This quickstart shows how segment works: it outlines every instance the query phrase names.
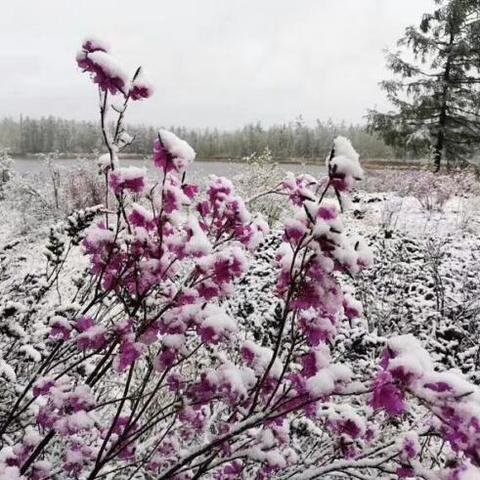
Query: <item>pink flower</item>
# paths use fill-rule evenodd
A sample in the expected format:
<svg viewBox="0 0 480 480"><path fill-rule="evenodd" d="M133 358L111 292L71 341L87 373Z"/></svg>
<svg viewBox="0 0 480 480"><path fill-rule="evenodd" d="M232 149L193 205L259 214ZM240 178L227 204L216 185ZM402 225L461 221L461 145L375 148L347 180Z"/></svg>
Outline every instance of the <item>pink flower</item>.
<svg viewBox="0 0 480 480"><path fill-rule="evenodd" d="M436 382L434 383L425 383L424 387L439 393L443 393L445 392L452 391L452 386L445 382Z"/></svg>
<svg viewBox="0 0 480 480"><path fill-rule="evenodd" d="M95 326L95 322L93 318L89 317L81 317L77 320L76 325L76 327L79 332L83 332L94 326Z"/></svg>
<svg viewBox="0 0 480 480"><path fill-rule="evenodd" d="M392 376L387 372L381 372L378 376L374 386L374 391L372 401L372 407L377 410L383 410L390 415L395 416L400 416L407 412L407 408L403 392L397 388L393 382Z"/></svg>
<svg viewBox="0 0 480 480"><path fill-rule="evenodd" d="M33 464L32 467L31 480L43 480L49 478L51 478L51 472L52 468L48 461L40 461Z"/></svg>
<svg viewBox="0 0 480 480"><path fill-rule="evenodd" d="M97 51L99 51L108 52L109 48L106 42L100 40L95 38L89 38L85 39L82 45L82 49L87 52L90 53Z"/></svg>
<svg viewBox="0 0 480 480"><path fill-rule="evenodd" d="M212 397L214 396L217 391L217 386L209 382L205 374L202 372L202 378L200 382L196 384L191 386L188 392L188 396L196 402L207 404Z"/></svg>
<svg viewBox="0 0 480 480"><path fill-rule="evenodd" d="M218 333L213 327L201 327L199 330L200 338L201 336L202 341L208 344L218 344L222 337Z"/></svg>
<svg viewBox="0 0 480 480"><path fill-rule="evenodd" d="M154 144L154 164L158 167L164 170L165 173L174 172L178 174L182 173L185 169L195 158L195 153L188 143L181 139L171 132L162 129L158 133L158 138Z"/></svg>
<svg viewBox="0 0 480 480"><path fill-rule="evenodd" d="M311 352L306 355L305 355L302 360L303 366L302 374L303 372L304 376L308 378L314 376L318 371L317 363L317 359L315 353Z"/></svg>
<svg viewBox="0 0 480 480"><path fill-rule="evenodd" d="M155 360L155 367L158 371L162 371L167 369L171 367L174 363L178 352L172 348L167 348L160 353Z"/></svg>
<svg viewBox="0 0 480 480"><path fill-rule="evenodd" d="M332 206L327 207L325 206L321 206L318 211L317 216L322 219L327 221L329 220L333 220L337 217L338 213L336 207Z"/></svg>
<svg viewBox="0 0 480 480"><path fill-rule="evenodd" d="M197 185L187 184L182 184L182 189L185 195L191 200L195 198L199 192L199 188Z"/></svg>
<svg viewBox="0 0 480 480"><path fill-rule="evenodd" d="M120 92L125 95L127 86L129 82L128 76L123 69L113 57L98 47L95 51L90 51L83 49L78 53L76 58L78 66L85 72L91 73L94 83L98 84L99 88L105 92L109 92L113 95ZM88 43L87 48L93 48Z"/></svg>
<svg viewBox="0 0 480 480"><path fill-rule="evenodd" d="M92 318L88 317L83 317L77 320L77 329L80 333L76 338L77 348L80 350L85 350L89 349L98 350L103 349L107 345L108 341L105 328L96 324Z"/></svg>
<svg viewBox="0 0 480 480"><path fill-rule="evenodd" d="M148 230L154 228L154 221L153 223L154 218L153 214L142 206L138 204L133 204L131 212L128 217L129 220L132 225L138 227L142 227Z"/></svg>
<svg viewBox="0 0 480 480"><path fill-rule="evenodd" d="M130 98L135 101L148 98L153 95L154 89L151 83L144 77L142 68L140 69L135 78L132 84L130 91Z"/></svg>
<svg viewBox="0 0 480 480"><path fill-rule="evenodd" d="M173 186L169 186L164 189L163 200L163 205L164 211L168 214L180 209L182 205L182 193L180 189Z"/></svg>
<svg viewBox="0 0 480 480"><path fill-rule="evenodd" d="M123 342L120 347L120 351L115 361L115 367L118 372L122 372L126 370L132 366L141 356L145 350L145 345L138 342L134 342L129 339L129 340Z"/></svg>
<svg viewBox="0 0 480 480"><path fill-rule="evenodd" d="M173 157L167 149L160 140L156 140L154 144L154 162L155 166L163 169L167 173L175 169L175 166L173 161Z"/></svg>
<svg viewBox="0 0 480 480"><path fill-rule="evenodd" d="M82 386L78 386L76 390L72 392L67 395L67 400L68 408L76 412L83 410L87 411L91 409L95 406L96 402L94 397L89 390L88 387Z"/></svg>
<svg viewBox="0 0 480 480"><path fill-rule="evenodd" d="M65 340L67 340L70 338L72 327L66 319L62 317L54 318L51 323L50 338Z"/></svg>
<svg viewBox="0 0 480 480"><path fill-rule="evenodd" d="M75 442L74 444L68 447L65 453L64 457L64 461L63 468L66 473L71 476L77 477L80 475L84 468L93 457L94 453L91 447L86 445Z"/></svg>
<svg viewBox="0 0 480 480"><path fill-rule="evenodd" d="M52 411L52 409L47 406L40 409L36 417L36 422L41 428L46 429L51 429L59 417L56 411Z"/></svg>
<svg viewBox="0 0 480 480"><path fill-rule="evenodd" d="M340 433L348 435L350 438L355 439L359 437L362 432L361 428L358 425L358 424L351 420L346 420L346 421L338 423L338 428Z"/></svg>
<svg viewBox="0 0 480 480"><path fill-rule="evenodd" d="M178 392L182 387L185 381L181 374L174 372L167 377L167 385L169 386L169 390L172 392Z"/></svg>
<svg viewBox="0 0 480 480"><path fill-rule="evenodd" d="M110 185L115 194L119 194L126 190L128 190L134 193L142 193L146 188L146 172L145 168L132 167L128 167L113 171L110 175Z"/></svg>
<svg viewBox="0 0 480 480"><path fill-rule="evenodd" d="M153 95L153 88L150 87L145 85L134 84L132 88L130 93L130 97L134 100L146 99Z"/></svg>
<svg viewBox="0 0 480 480"><path fill-rule="evenodd" d="M50 391L56 384L56 383L53 379L46 377L37 381L33 389L33 396L35 397L48 395Z"/></svg>
<svg viewBox="0 0 480 480"><path fill-rule="evenodd" d="M415 478L416 476L415 472L411 467L407 466L402 466L398 468L396 473L399 478Z"/></svg>

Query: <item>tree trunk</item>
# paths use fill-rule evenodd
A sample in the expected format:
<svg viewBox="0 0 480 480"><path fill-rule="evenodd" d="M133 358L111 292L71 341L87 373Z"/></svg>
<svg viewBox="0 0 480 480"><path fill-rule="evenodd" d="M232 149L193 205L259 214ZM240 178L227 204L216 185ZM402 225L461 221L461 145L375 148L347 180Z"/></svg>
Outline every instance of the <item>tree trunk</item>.
<svg viewBox="0 0 480 480"><path fill-rule="evenodd" d="M442 80L443 82L443 86L441 99L440 112L438 124L438 131L436 137L436 143L434 147L434 171L439 172L441 165L445 139L445 129L447 117L447 98L450 86L450 74L452 58L451 53L451 48L454 42L455 38L453 31L453 27L451 25L449 44L450 50L447 57L445 68Z"/></svg>
<svg viewBox="0 0 480 480"><path fill-rule="evenodd" d="M439 130L437 134L437 139L436 143L434 147L434 172L439 172L441 166L441 162L443 153L444 135L443 129L445 125L445 121L442 121L440 117L439 124Z"/></svg>

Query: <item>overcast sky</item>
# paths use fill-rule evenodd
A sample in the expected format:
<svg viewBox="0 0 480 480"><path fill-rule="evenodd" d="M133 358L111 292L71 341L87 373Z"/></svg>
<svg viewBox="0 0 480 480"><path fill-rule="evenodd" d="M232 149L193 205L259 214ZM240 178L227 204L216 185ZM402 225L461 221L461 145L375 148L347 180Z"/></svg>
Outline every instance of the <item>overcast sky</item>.
<svg viewBox="0 0 480 480"><path fill-rule="evenodd" d="M153 99L135 104L129 114L129 122L158 125L215 126L222 128L233 128L256 120L266 125L293 120L300 113L309 122L329 119L359 122L369 107L386 107L384 96L376 84L387 75L382 49L393 46L407 25L419 22L422 13L432 9L434 0L62 0L0 0L2 4L0 19L0 116L17 116L21 113L32 116L52 115L78 119L97 119L96 91L85 75L77 70L74 58L82 39L90 33L109 41L114 55L132 72L138 64L143 65L156 89Z"/></svg>

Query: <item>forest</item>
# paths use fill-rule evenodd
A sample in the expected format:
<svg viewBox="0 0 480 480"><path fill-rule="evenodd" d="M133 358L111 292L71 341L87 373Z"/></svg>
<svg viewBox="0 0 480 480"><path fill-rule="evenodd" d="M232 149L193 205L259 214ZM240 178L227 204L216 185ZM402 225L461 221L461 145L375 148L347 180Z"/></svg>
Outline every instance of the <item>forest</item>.
<svg viewBox="0 0 480 480"><path fill-rule="evenodd" d="M184 127L169 127L171 131L188 141L196 151L200 159L240 159L256 152L263 152L268 146L274 159L283 160L325 158L331 146L332 140L338 135L343 135L348 137L365 158L381 159L398 158L406 154L387 146L377 134L368 132L365 126L350 124L344 122L336 123L330 120L325 122L317 121L314 127L306 125L301 116L293 122L265 127L259 122L231 131L226 131L215 128L191 129ZM0 145L8 149L11 154L20 156L41 153L59 152L63 154L90 154L101 150L103 141L96 122L67 120L50 116L38 119L21 117L17 120L6 118L0 121ZM152 126L132 125L126 127L135 140L125 151L134 154L149 155L158 130Z"/></svg>

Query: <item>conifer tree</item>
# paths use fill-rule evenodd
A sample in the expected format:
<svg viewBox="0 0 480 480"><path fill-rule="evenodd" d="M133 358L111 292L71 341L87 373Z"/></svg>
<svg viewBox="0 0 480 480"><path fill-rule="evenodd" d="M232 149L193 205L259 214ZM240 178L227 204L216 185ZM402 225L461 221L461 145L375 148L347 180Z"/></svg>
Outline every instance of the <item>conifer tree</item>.
<svg viewBox="0 0 480 480"><path fill-rule="evenodd" d="M424 147L432 150L436 172L440 169L443 158L448 165L464 161L480 142L480 69L480 2L476 0L436 0L436 8L432 13L424 14L418 27L408 26L397 44L400 50L387 53L387 66L394 74L394 79L381 82L381 86L395 109L385 114L371 109L368 114L369 126L371 130L379 132L387 143L394 146L409 145L413 148Z"/></svg>

